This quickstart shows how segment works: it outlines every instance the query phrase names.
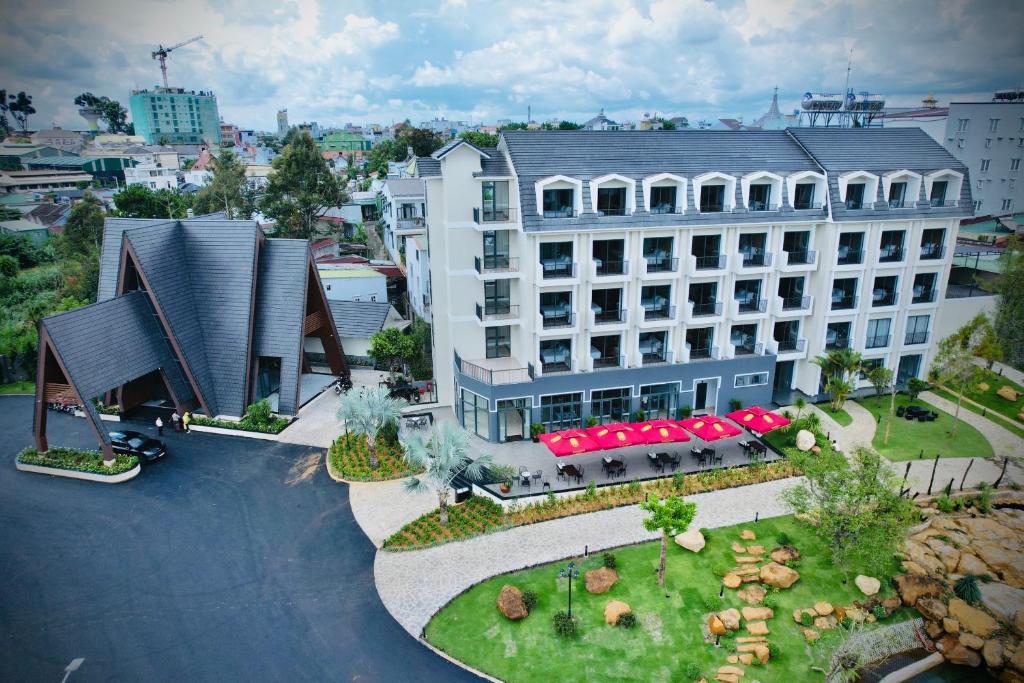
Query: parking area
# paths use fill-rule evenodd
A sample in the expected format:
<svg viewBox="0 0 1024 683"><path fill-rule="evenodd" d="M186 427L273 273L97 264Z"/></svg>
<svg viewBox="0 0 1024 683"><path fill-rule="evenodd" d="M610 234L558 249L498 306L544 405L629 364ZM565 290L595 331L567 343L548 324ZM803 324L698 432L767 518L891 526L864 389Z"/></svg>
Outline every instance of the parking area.
<svg viewBox="0 0 1024 683"><path fill-rule="evenodd" d="M170 454L127 484L107 485L19 472L12 467L15 453L30 442L32 398L0 396L0 428L5 434L0 471L0 573L4 578L4 596L0 603L0 670L5 680L59 680L72 658L86 659L71 681L382 680L477 680L424 648L395 622L380 603L372 574L375 549L358 527L349 507L348 487L331 481L324 470L320 448L208 434L165 434ZM51 444L96 448L84 420L51 414ZM152 432L147 425L129 424L134 430Z"/></svg>

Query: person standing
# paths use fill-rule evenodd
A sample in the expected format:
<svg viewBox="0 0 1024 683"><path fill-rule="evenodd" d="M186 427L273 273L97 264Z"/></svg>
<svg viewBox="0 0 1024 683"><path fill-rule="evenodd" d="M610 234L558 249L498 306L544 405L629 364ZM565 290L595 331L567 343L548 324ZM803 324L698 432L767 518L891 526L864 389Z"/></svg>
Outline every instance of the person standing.
<svg viewBox="0 0 1024 683"><path fill-rule="evenodd" d="M181 418L176 410L172 413L171 418L173 431L178 432L181 430L181 423L180 425Z"/></svg>
<svg viewBox="0 0 1024 683"><path fill-rule="evenodd" d="M158 437L163 435L163 430L164 424L161 417L158 416L155 421L158 433Z"/></svg>
<svg viewBox="0 0 1024 683"><path fill-rule="evenodd" d="M183 416L182 420L184 427L185 433L190 433L190 429L189 427L191 420L191 413L188 411L186 411Z"/></svg>

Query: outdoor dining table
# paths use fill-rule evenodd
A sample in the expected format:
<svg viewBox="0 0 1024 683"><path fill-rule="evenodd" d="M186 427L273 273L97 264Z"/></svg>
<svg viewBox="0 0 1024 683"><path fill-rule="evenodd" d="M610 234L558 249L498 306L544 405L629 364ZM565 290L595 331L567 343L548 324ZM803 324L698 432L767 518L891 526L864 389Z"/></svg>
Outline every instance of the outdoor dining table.
<svg viewBox="0 0 1024 683"><path fill-rule="evenodd" d="M574 477L579 484L583 476L581 470L574 465L569 464L562 467L562 472L568 477Z"/></svg>
<svg viewBox="0 0 1024 683"><path fill-rule="evenodd" d="M614 476L625 472L625 463L623 460L613 459L603 461L604 467L609 476Z"/></svg>

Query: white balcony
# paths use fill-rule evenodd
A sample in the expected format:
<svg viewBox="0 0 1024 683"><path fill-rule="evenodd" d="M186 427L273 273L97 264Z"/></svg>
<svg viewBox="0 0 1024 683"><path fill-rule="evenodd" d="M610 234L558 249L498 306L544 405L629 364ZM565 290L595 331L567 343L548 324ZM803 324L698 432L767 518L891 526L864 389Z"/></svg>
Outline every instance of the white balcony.
<svg viewBox="0 0 1024 683"><path fill-rule="evenodd" d="M758 274L770 272L774 261L774 254L770 252L764 252L759 254L755 253L738 253L732 260L732 271L738 274Z"/></svg>
<svg viewBox="0 0 1024 683"><path fill-rule="evenodd" d="M589 329L596 331L613 331L626 329L628 325L628 311L624 309L614 311L596 310L593 303L588 313Z"/></svg>
<svg viewBox="0 0 1024 683"><path fill-rule="evenodd" d="M712 324L720 322L724 319L724 303L720 301L699 304L688 300L683 304L684 320L687 324Z"/></svg>
<svg viewBox="0 0 1024 683"><path fill-rule="evenodd" d="M520 274L519 257L501 256L473 257L478 280L515 279L519 278Z"/></svg>
<svg viewBox="0 0 1024 683"><path fill-rule="evenodd" d="M726 342L725 347L725 357L729 359L746 356L763 356L765 353L765 345L761 342L753 342L749 344L737 345L730 342Z"/></svg>
<svg viewBox="0 0 1024 683"><path fill-rule="evenodd" d="M604 261L595 258L590 261L588 265L589 271L589 278L593 281L602 283L625 282L630 280L630 263L628 260L618 261Z"/></svg>
<svg viewBox="0 0 1024 683"><path fill-rule="evenodd" d="M768 353L778 356L778 360L790 360L803 359L807 357L807 339L801 339L777 341L771 338L767 345L767 349Z"/></svg>
<svg viewBox="0 0 1024 683"><path fill-rule="evenodd" d="M711 346L699 349L693 349L689 343L684 343L682 358L684 363L695 362L710 360L720 360L722 357L720 347L716 346Z"/></svg>
<svg viewBox="0 0 1024 683"><path fill-rule="evenodd" d="M639 264L639 276L641 280L664 279L676 278L680 276L680 263L678 258L670 257L660 257L648 256L640 259Z"/></svg>
<svg viewBox="0 0 1024 683"><path fill-rule="evenodd" d="M538 335L546 337L574 334L579 331L578 318L575 312L568 312L555 315L545 315L541 313L536 314L535 319L535 330Z"/></svg>
<svg viewBox="0 0 1024 683"><path fill-rule="evenodd" d="M647 307L641 306L640 311L640 316L637 322L638 326L645 329L668 326L675 324L677 317L677 311L675 306L665 304L655 307Z"/></svg>
<svg viewBox="0 0 1024 683"><path fill-rule="evenodd" d="M814 297L806 295L795 295L786 297L778 296L773 297L772 314L778 316L785 316L785 317L811 314L813 306Z"/></svg>
<svg viewBox="0 0 1024 683"><path fill-rule="evenodd" d="M556 261L538 262L536 276L536 282L537 286L572 284L578 284L578 262L567 260L554 260Z"/></svg>
<svg viewBox="0 0 1024 683"><path fill-rule="evenodd" d="M818 252L813 250L799 250L797 251L782 251L778 262L779 270L783 272L794 272L810 270L815 270L818 258Z"/></svg>
<svg viewBox="0 0 1024 683"><path fill-rule="evenodd" d="M480 327L485 327L497 325L518 325L522 323L520 306L516 304L493 305L481 304L477 303L475 307L477 320Z"/></svg>
<svg viewBox="0 0 1024 683"><path fill-rule="evenodd" d="M714 256L699 256L690 255L686 257L688 263L689 273L700 277L711 277L724 275L728 269L729 259L726 254L721 254Z"/></svg>
<svg viewBox="0 0 1024 683"><path fill-rule="evenodd" d="M733 299L729 301L729 314L731 319L736 320L755 320L767 316L768 306L767 300L762 298L744 297L741 299Z"/></svg>

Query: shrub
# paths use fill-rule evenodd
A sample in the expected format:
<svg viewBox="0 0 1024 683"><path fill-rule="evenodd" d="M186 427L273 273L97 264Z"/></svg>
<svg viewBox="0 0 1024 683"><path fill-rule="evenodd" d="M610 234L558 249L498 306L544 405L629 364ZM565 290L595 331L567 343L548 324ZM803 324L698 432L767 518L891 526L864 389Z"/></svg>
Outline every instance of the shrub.
<svg viewBox="0 0 1024 683"><path fill-rule="evenodd" d="M783 547L792 545L792 540L787 533L781 531L776 537L776 541L778 545Z"/></svg>
<svg viewBox="0 0 1024 683"><path fill-rule="evenodd" d="M887 618L888 614L885 608L881 605L876 605L872 610L872 612L876 618L876 619L881 620Z"/></svg>
<svg viewBox="0 0 1024 683"><path fill-rule="evenodd" d="M538 601L538 597L535 591L531 590L524 590L522 593L524 603L528 612L532 612L536 606Z"/></svg>
<svg viewBox="0 0 1024 683"><path fill-rule="evenodd" d="M773 642L768 643L769 654L770 660L774 661L780 658L782 654L782 650L777 644Z"/></svg>
<svg viewBox="0 0 1024 683"><path fill-rule="evenodd" d="M578 623L576 619L568 614L565 610L560 610L552 616L552 626L556 635L565 638L575 638L578 634Z"/></svg>
<svg viewBox="0 0 1024 683"><path fill-rule="evenodd" d="M101 452L71 448L53 447L46 451L41 453L31 446L22 450L17 457L17 461L26 464L99 474L108 475L120 474L134 468L138 463L138 457L116 454L113 467L104 466Z"/></svg>
<svg viewBox="0 0 1024 683"><path fill-rule="evenodd" d="M247 407L245 419L249 420L253 425L261 426L265 426L269 424L271 419L271 407L268 399L263 399Z"/></svg>
<svg viewBox="0 0 1024 683"><path fill-rule="evenodd" d="M723 565L719 564L715 564L712 568L712 572L716 577L721 578L725 576L728 572L728 569Z"/></svg>
<svg viewBox="0 0 1024 683"><path fill-rule="evenodd" d="M586 487L585 496L589 499L595 498L597 493L597 489L595 481L592 480L588 482Z"/></svg>
<svg viewBox="0 0 1024 683"><path fill-rule="evenodd" d="M685 665L683 670L686 677L692 681L696 681L702 678L702 671L700 666L694 662L690 662Z"/></svg>
<svg viewBox="0 0 1024 683"><path fill-rule="evenodd" d="M628 612L621 615L618 620L617 625L627 629L631 629L635 627L637 623L636 616L632 612Z"/></svg>
<svg viewBox="0 0 1024 683"><path fill-rule="evenodd" d="M680 408L680 413L683 419L687 419L692 416L693 410L691 406L687 405Z"/></svg>
<svg viewBox="0 0 1024 683"><path fill-rule="evenodd" d="M840 625L845 629L849 630L853 626L853 622L852 618L848 616L844 616L840 621Z"/></svg>
<svg viewBox="0 0 1024 683"><path fill-rule="evenodd" d="M643 422L647 419L644 410L638 410L633 414L633 418L634 422Z"/></svg>
<svg viewBox="0 0 1024 683"><path fill-rule="evenodd" d="M706 542L710 542L712 538L712 531L707 528L700 528L699 531L703 536Z"/></svg>
<svg viewBox="0 0 1024 683"><path fill-rule="evenodd" d="M598 422L597 418L592 415L586 418L586 426L589 427L597 426Z"/></svg>
<svg viewBox="0 0 1024 683"><path fill-rule="evenodd" d="M398 434L398 426L396 422L387 422L380 430L378 434L378 439L389 446L398 447L400 444Z"/></svg>
<svg viewBox="0 0 1024 683"><path fill-rule="evenodd" d="M954 511L954 501L946 494L944 494L936 500L936 506L942 513L950 513Z"/></svg>
<svg viewBox="0 0 1024 683"><path fill-rule="evenodd" d="M675 490L680 491L686 490L685 489L686 476L685 473L681 471L676 471L672 476L672 486Z"/></svg>
<svg viewBox="0 0 1024 683"><path fill-rule="evenodd" d="M954 586L954 593L962 600L970 604L978 604L981 600L981 596L977 577L971 574L967 574L957 580Z"/></svg>
<svg viewBox="0 0 1024 683"><path fill-rule="evenodd" d="M713 612L718 611L718 609L722 604L720 599L716 596L706 596L703 603L705 608L708 612Z"/></svg>
<svg viewBox="0 0 1024 683"><path fill-rule="evenodd" d="M800 621L803 626L810 628L813 624L813 618L809 612L802 612L800 617Z"/></svg>
<svg viewBox="0 0 1024 683"><path fill-rule="evenodd" d="M992 486L987 482L983 482L980 487L980 492L977 498L976 505L979 511L984 514L990 513L992 508L991 502L992 494Z"/></svg>
<svg viewBox="0 0 1024 683"><path fill-rule="evenodd" d="M763 606L774 610L778 608L779 594L779 590L773 586L767 592L763 600Z"/></svg>
<svg viewBox="0 0 1024 683"><path fill-rule="evenodd" d="M602 562L604 567L610 569L616 569L616 559L614 554L609 552L605 552L602 557Z"/></svg>
<svg viewBox="0 0 1024 683"><path fill-rule="evenodd" d="M628 490L630 494L636 494L640 493L641 489L641 485L638 479L633 479L628 485Z"/></svg>
<svg viewBox="0 0 1024 683"><path fill-rule="evenodd" d="M729 399L729 406L731 411L741 410L743 407L742 400L735 398Z"/></svg>

